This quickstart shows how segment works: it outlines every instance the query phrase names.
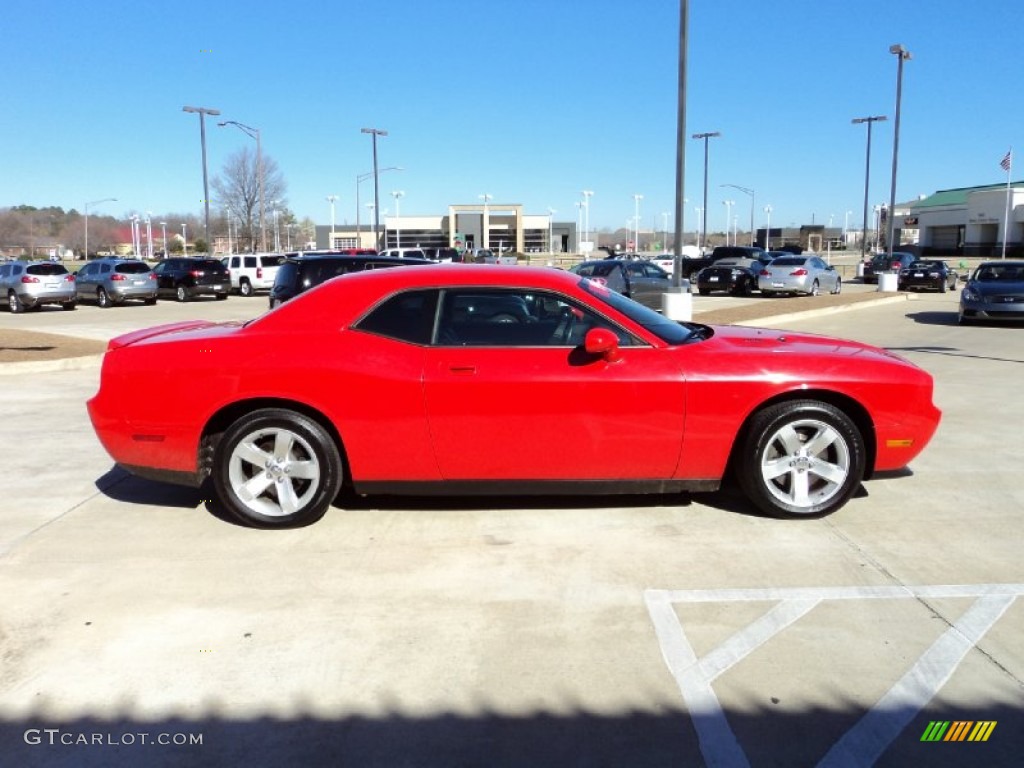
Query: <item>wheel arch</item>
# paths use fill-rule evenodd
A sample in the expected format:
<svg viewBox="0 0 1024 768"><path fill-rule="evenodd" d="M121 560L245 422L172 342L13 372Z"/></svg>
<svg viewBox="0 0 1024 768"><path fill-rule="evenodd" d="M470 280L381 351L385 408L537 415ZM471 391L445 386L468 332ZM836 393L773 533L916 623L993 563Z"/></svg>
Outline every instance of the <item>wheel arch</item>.
<svg viewBox="0 0 1024 768"><path fill-rule="evenodd" d="M217 411L207 420L200 437L198 463L200 480L205 479L210 475L216 448L226 430L241 417L262 409L275 408L294 411L316 422L328 432L336 447L343 466L343 485L352 483L348 470L349 463L344 443L334 423L319 410L302 402L283 398L264 397L246 399L228 404Z"/></svg>
<svg viewBox="0 0 1024 768"><path fill-rule="evenodd" d="M791 391L779 394L760 403L748 413L734 439L728 459L727 476L734 471L740 446L744 444L752 423L757 414L766 408L785 402L804 400L815 400L829 404L844 412L854 423L864 440L865 456L865 464L864 479L870 479L874 471L877 447L874 423L865 407L852 397L840 392L824 389L807 389Z"/></svg>

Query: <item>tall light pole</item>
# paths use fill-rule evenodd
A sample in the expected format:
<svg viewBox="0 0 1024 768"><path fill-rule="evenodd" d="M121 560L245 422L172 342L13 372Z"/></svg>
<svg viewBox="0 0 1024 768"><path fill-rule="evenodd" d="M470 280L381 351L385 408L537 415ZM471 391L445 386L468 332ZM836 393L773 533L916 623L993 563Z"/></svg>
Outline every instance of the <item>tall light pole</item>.
<svg viewBox="0 0 1024 768"><path fill-rule="evenodd" d="M209 233L209 202L207 164L206 146L205 127L205 116L208 114L212 116L218 116L221 114L219 110L211 108L184 106L182 111L190 113L198 113L200 120L202 157L204 200L204 223L205 231L204 235L208 249L210 240Z"/></svg>
<svg viewBox="0 0 1024 768"><path fill-rule="evenodd" d="M853 212L849 210L845 212L844 221L843 239L844 249L847 247L848 243L849 218Z"/></svg>
<svg viewBox="0 0 1024 768"><path fill-rule="evenodd" d="M362 128L360 133L372 135L373 161L374 189L374 247L378 247L379 243L379 176L378 165L377 142L378 136L388 136L388 131L374 128Z"/></svg>
<svg viewBox="0 0 1024 768"><path fill-rule="evenodd" d="M280 244L278 220L278 200L272 200L271 203L273 215L274 229L274 248L275 252L281 252Z"/></svg>
<svg viewBox="0 0 1024 768"><path fill-rule="evenodd" d="M770 223L771 221L772 206L769 204L764 207L764 211L767 216L766 234L765 243L765 251L771 251L770 245L771 229Z"/></svg>
<svg viewBox="0 0 1024 768"><path fill-rule="evenodd" d="M750 218L750 231L751 245L754 245L754 219L755 197L755 190L737 185L733 184L723 184L722 187L728 187L736 189L750 196L751 197ZM739 244L734 241L734 245Z"/></svg>
<svg viewBox="0 0 1024 768"><path fill-rule="evenodd" d="M400 241L401 226L400 217L400 198L406 194L401 190L393 190L391 194L395 201L396 219L396 248L401 248Z"/></svg>
<svg viewBox="0 0 1024 768"><path fill-rule="evenodd" d="M662 251L667 252L668 250L668 219L669 215L668 212L662 212L663 224L663 246Z"/></svg>
<svg viewBox="0 0 1024 768"><path fill-rule="evenodd" d="M548 207L549 218L548 227L548 252L554 254L553 237L553 214L557 212L554 208Z"/></svg>
<svg viewBox="0 0 1024 768"><path fill-rule="evenodd" d="M187 224L183 222L181 225L182 230L183 242L183 255L187 257Z"/></svg>
<svg viewBox="0 0 1024 768"><path fill-rule="evenodd" d="M698 256L701 248L701 232L699 227L694 227L697 231L696 236L696 244L698 251ZM699 206L695 206L695 211L697 219L700 220L704 209Z"/></svg>
<svg viewBox="0 0 1024 768"><path fill-rule="evenodd" d="M360 184L367 179L375 176L374 170L369 172L357 175L356 180L356 194L355 198L356 216L356 224L357 246L361 245L360 239L361 227L360 211L361 207L360 202ZM398 166L384 168L379 170L379 174L394 170L402 171L405 168Z"/></svg>
<svg viewBox="0 0 1024 768"><path fill-rule="evenodd" d="M904 62L912 58L911 53L898 44L890 45L889 52L897 56L898 62L897 81L895 111L891 185L888 222L887 251L891 261L894 244L893 240L895 235L895 201L897 177L899 137L903 70Z"/></svg>
<svg viewBox="0 0 1024 768"><path fill-rule="evenodd" d="M691 138L704 140L704 168L703 191L703 208L702 229L704 241L706 246L707 240L707 224L708 182L709 156L709 139L713 137L720 137L721 133L716 131L693 134Z"/></svg>
<svg viewBox="0 0 1024 768"><path fill-rule="evenodd" d="M582 219L584 203L582 201L574 202L577 212L576 248L577 253L582 253L581 239L580 234L582 230Z"/></svg>
<svg viewBox="0 0 1024 768"><path fill-rule="evenodd" d="M145 220L147 232L147 256L148 260L153 261L152 229L152 224L151 220L152 212L147 211Z"/></svg>
<svg viewBox="0 0 1024 768"><path fill-rule="evenodd" d="M259 205L260 251L266 252L265 212L264 177L260 130L248 126L235 121L227 121L218 123L219 128L228 125L234 125L256 141L257 147L257 166Z"/></svg>
<svg viewBox="0 0 1024 768"><path fill-rule="evenodd" d="M168 258L167 243L167 238L166 229L167 225L166 221L159 222L162 226L163 238L163 247L162 247L164 259Z"/></svg>
<svg viewBox="0 0 1024 768"><path fill-rule="evenodd" d="M331 227L328 248L333 250L334 246L335 216L335 202L339 197L335 195L328 195L326 198L330 205L331 217Z"/></svg>
<svg viewBox="0 0 1024 768"><path fill-rule="evenodd" d="M724 200L722 204L726 206L727 211L726 226L725 230L726 238L726 246L730 245L729 238L729 231L732 221L732 206L735 205L735 201L731 200Z"/></svg>
<svg viewBox="0 0 1024 768"><path fill-rule="evenodd" d="M86 262L89 258L88 245L88 227L89 207L106 202L117 201L117 199L111 197L85 203L84 214L84 255Z"/></svg>
<svg viewBox="0 0 1024 768"><path fill-rule="evenodd" d="M643 198L643 194L634 194L633 197L635 205L635 210L634 214L636 223L636 230L634 242L635 252L639 252L640 248L640 235L639 231L640 225L640 211L639 213L640 202Z"/></svg>
<svg viewBox="0 0 1024 768"><path fill-rule="evenodd" d="M584 242L590 243L589 212L589 199L595 193L591 190L582 190L583 200L584 226Z"/></svg>
<svg viewBox="0 0 1024 768"><path fill-rule="evenodd" d="M861 255L863 261L866 257L868 222L870 170L872 127L873 123L879 121L886 121L888 117L884 116L871 116L852 119L852 124L867 124L867 140L863 210L862 244Z"/></svg>
<svg viewBox="0 0 1024 768"><path fill-rule="evenodd" d="M489 220L488 201L493 199L493 195L485 193L478 196L478 198L483 200L482 229L482 248L487 249L489 248Z"/></svg>

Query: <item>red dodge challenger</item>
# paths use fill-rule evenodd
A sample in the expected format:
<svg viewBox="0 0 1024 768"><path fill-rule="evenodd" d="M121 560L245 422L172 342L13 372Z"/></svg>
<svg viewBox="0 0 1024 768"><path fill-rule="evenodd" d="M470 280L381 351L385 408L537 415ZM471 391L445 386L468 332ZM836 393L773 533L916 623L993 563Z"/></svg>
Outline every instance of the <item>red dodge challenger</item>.
<svg viewBox="0 0 1024 768"><path fill-rule="evenodd" d="M260 527L295 527L319 520L344 487L359 494L533 494L715 491L730 471L752 504L767 514L795 518L821 517L841 507L873 472L903 468L927 445L939 422L930 374L887 351L852 341L772 330L675 322L585 278L553 269L470 265L445 265L381 270L338 277L248 323L183 322L130 333L112 340L104 358L99 392L87 405L97 435L117 464L142 477L198 485L211 476L219 502L241 522Z"/></svg>

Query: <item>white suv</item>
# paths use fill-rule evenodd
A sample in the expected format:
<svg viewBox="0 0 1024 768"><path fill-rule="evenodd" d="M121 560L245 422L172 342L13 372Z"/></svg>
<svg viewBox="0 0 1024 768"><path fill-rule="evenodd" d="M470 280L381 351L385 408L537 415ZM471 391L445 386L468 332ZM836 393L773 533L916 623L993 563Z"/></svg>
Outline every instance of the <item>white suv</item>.
<svg viewBox="0 0 1024 768"><path fill-rule="evenodd" d="M251 296L257 290L269 291L273 286L277 271L280 263L284 258L282 254L262 254L226 256L222 261L229 270L232 290L244 296Z"/></svg>

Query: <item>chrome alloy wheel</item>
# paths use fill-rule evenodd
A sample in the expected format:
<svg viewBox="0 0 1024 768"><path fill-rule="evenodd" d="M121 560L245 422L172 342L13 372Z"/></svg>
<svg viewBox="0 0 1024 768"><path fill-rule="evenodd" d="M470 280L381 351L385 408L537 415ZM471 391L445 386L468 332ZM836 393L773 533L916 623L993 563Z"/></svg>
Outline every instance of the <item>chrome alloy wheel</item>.
<svg viewBox="0 0 1024 768"><path fill-rule="evenodd" d="M766 489L778 500L799 510L817 508L829 501L843 490L851 468L850 449L842 434L829 424L821 420L808 418L785 423L768 439L759 458L761 475Z"/></svg>
<svg viewBox="0 0 1024 768"><path fill-rule="evenodd" d="M228 477L231 489L240 503L253 512L270 517L292 515L307 506L320 489L322 469L312 446L303 437L288 429L275 427L256 430L242 438L235 446L228 459Z"/></svg>

